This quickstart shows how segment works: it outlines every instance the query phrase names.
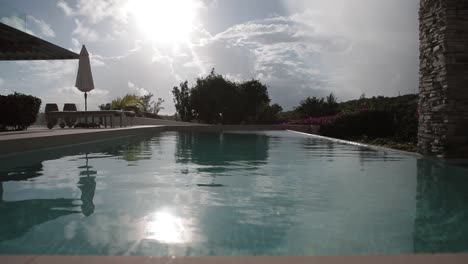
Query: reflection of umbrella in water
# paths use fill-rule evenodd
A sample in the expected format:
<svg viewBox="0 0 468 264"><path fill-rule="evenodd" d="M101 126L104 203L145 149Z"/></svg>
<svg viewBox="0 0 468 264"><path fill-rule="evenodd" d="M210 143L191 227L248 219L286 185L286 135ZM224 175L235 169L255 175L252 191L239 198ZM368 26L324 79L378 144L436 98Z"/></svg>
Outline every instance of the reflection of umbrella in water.
<svg viewBox="0 0 468 264"><path fill-rule="evenodd" d="M85 216L90 216L94 212L95 206L93 202L96 186L95 177L90 175L96 175L98 171L88 170L93 167L88 165L88 154L85 155L86 160L86 165L78 168L87 170L80 171L80 178L78 184L79 189L81 190L82 212Z"/></svg>

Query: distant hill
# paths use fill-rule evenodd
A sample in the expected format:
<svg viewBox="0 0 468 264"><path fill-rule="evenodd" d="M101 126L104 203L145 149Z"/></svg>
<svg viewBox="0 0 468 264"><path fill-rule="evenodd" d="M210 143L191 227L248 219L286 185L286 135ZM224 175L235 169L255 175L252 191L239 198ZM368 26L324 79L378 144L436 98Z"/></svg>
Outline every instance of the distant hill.
<svg viewBox="0 0 468 264"><path fill-rule="evenodd" d="M352 100L340 103L340 111L358 111L364 108L371 110L394 112L396 111L399 112L403 110L412 112L417 111L418 101L419 96L416 94L409 94L396 97L388 97L380 96L368 98L361 98L356 100Z"/></svg>

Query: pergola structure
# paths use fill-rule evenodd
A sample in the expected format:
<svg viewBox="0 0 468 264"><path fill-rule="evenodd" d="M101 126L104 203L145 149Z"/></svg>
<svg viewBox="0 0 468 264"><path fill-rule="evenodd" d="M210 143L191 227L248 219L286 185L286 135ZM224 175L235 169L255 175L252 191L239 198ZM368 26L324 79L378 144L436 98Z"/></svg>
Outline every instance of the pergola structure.
<svg viewBox="0 0 468 264"><path fill-rule="evenodd" d="M0 23L0 60L55 60L78 59L79 55L71 51L24 32L15 28L2 23Z"/></svg>

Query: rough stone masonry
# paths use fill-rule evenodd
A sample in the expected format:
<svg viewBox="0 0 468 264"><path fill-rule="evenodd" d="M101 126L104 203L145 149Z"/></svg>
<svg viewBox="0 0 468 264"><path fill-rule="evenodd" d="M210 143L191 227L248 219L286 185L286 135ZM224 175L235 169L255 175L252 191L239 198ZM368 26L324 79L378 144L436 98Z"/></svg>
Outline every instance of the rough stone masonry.
<svg viewBox="0 0 468 264"><path fill-rule="evenodd" d="M468 158L468 0L420 0L420 87L418 149L421 153L451 159Z"/></svg>

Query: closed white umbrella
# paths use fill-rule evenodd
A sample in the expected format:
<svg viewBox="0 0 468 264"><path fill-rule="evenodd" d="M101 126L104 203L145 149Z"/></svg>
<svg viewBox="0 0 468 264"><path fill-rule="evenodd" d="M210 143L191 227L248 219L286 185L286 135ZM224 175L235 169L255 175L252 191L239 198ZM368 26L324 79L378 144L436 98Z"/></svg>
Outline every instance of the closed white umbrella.
<svg viewBox="0 0 468 264"><path fill-rule="evenodd" d="M94 89L94 86L90 63L89 54L87 51L85 46L83 45L79 58L79 64L76 82L75 87L76 87L81 91L85 93L84 95L85 99L85 111L87 111L87 92L88 92Z"/></svg>

